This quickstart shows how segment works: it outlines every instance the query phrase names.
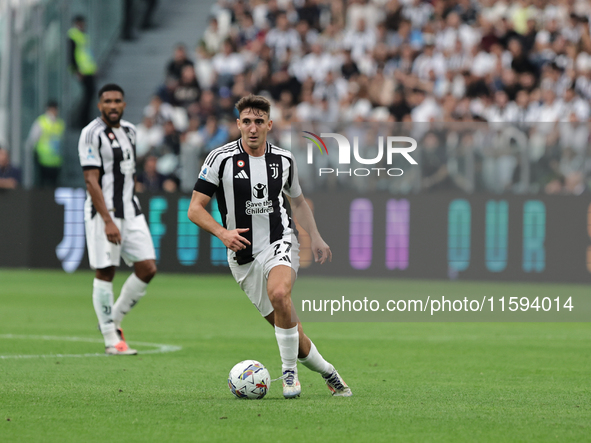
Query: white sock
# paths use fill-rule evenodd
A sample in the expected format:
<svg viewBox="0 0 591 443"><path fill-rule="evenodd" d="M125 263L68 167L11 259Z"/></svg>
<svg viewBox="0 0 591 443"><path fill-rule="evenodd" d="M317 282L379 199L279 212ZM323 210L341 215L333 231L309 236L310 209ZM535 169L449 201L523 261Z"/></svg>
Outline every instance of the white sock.
<svg viewBox="0 0 591 443"><path fill-rule="evenodd" d="M326 361L318 351L313 342L311 342L311 348L308 356L302 359L298 359L300 363L301 363L309 369L313 371L317 372L324 376L330 375L334 370L333 365Z"/></svg>
<svg viewBox="0 0 591 443"><path fill-rule="evenodd" d="M113 307L113 320L116 328L119 328L123 318L131 309L146 293L147 284L141 280L133 273L132 273L125 282L122 288L121 293Z"/></svg>
<svg viewBox="0 0 591 443"><path fill-rule="evenodd" d="M275 326L275 333L282 362L282 371L289 370L297 370L297 358L299 343L298 325L289 329L285 329Z"/></svg>
<svg viewBox="0 0 591 443"><path fill-rule="evenodd" d="M99 323L100 330L104 337L105 342L105 346L113 346L119 342L112 316L113 298L112 282L103 281L95 278L93 284L93 304Z"/></svg>

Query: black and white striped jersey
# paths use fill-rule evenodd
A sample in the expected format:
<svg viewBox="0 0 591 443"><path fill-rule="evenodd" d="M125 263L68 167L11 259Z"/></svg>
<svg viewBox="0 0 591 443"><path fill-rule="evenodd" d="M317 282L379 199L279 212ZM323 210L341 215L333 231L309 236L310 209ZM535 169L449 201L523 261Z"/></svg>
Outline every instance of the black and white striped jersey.
<svg viewBox="0 0 591 443"><path fill-rule="evenodd" d="M239 264L248 263L267 246L274 242L292 234L295 230L289 211L289 205L283 193L292 198L298 197L302 192L298 180L296 164L291 152L267 143L265 154L259 157L253 157L246 153L240 139L211 151L205 160L194 190L210 196L216 193L218 205L221 214L224 227L229 230L240 228L250 228L241 235L250 241L251 245L236 253L229 251L229 260L233 259Z"/></svg>
<svg viewBox="0 0 591 443"><path fill-rule="evenodd" d="M121 119L119 128L111 128L100 118L96 118L82 130L79 142L79 152L80 162L84 170L96 168L100 169L99 185L101 186L105 203L112 216L123 219L129 219L133 218L141 213L139 202L134 192L135 180L135 150L136 130L134 125ZM87 191L86 207L91 209L93 217L96 212L89 195Z"/></svg>

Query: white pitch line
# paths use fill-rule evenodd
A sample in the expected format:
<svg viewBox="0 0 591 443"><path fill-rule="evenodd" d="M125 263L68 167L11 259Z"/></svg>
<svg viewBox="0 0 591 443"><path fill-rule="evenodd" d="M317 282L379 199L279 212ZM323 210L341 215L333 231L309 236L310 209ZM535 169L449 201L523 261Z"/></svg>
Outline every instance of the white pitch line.
<svg viewBox="0 0 591 443"><path fill-rule="evenodd" d="M5 334L0 335L0 339L13 339L36 340L59 341L73 341L93 343L103 343L103 339L98 339L78 337L68 337L37 335L26 335ZM87 353L85 354L58 354L36 355L0 355L0 359L19 359L40 358L93 357L107 357L108 355L101 353ZM174 352L182 349L182 347L173 345L149 343L143 342L130 342L137 346L155 347L157 349L152 349L138 352L138 354L150 354Z"/></svg>

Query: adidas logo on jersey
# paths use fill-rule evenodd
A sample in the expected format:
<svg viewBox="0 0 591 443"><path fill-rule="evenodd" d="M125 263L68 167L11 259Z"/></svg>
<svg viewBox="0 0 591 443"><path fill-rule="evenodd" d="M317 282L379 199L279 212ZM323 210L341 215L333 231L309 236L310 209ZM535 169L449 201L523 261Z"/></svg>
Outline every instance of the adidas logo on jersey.
<svg viewBox="0 0 591 443"><path fill-rule="evenodd" d="M243 170L242 169L239 173L234 176L234 178L241 179L247 179L249 178L245 171Z"/></svg>

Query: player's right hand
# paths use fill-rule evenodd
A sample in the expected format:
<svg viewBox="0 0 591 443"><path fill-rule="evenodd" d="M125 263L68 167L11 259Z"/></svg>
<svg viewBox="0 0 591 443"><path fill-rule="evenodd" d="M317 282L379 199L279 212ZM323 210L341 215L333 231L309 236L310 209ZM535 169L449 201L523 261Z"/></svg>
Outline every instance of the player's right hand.
<svg viewBox="0 0 591 443"><path fill-rule="evenodd" d="M119 230L115 223L111 220L105 224L105 233L109 242L116 244L120 244L121 242L121 235Z"/></svg>
<svg viewBox="0 0 591 443"><path fill-rule="evenodd" d="M221 239L225 246L235 252L239 251L245 248L252 243L239 234L249 231L249 228L239 228L232 230L226 230L222 238Z"/></svg>

